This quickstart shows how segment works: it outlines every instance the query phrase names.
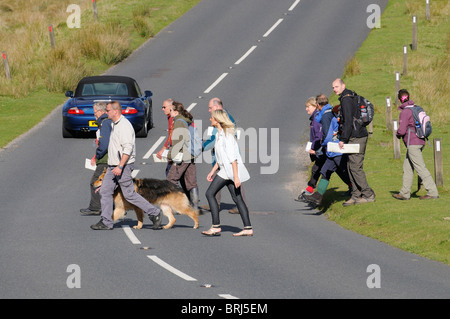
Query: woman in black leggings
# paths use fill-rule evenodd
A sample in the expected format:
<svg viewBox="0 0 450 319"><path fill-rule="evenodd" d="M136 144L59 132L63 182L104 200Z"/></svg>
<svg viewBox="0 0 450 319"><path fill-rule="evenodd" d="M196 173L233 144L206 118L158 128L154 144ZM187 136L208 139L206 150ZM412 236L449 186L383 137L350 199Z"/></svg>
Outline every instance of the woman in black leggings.
<svg viewBox="0 0 450 319"><path fill-rule="evenodd" d="M235 135L235 127L225 111L220 109L212 112L210 120L212 125L218 129L215 145L216 163L208 175L207 180L211 182L206 194L207 199L211 210L212 220L212 227L207 231L201 233L207 236L219 236L221 231L219 213L219 207L215 196L219 190L226 186L230 192L232 199L236 204L242 219L245 228L232 236L253 236L253 230L250 222L248 209L241 195L241 184L250 178L249 174L242 161ZM217 174L214 174L219 170Z"/></svg>

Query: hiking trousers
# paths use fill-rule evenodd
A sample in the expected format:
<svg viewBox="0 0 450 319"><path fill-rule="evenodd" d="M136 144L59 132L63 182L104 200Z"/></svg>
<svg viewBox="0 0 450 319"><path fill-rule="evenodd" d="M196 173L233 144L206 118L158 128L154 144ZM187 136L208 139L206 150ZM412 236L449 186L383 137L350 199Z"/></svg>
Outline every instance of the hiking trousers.
<svg viewBox="0 0 450 319"><path fill-rule="evenodd" d="M166 176L167 180L178 186L179 181L183 188L188 192L194 188L198 188L196 174L196 166L194 162L183 162L178 164L172 164ZM180 180L184 179L184 183Z"/></svg>
<svg viewBox="0 0 450 319"><path fill-rule="evenodd" d="M113 218L113 207L114 201L113 196L116 188L120 187L124 197L127 201L141 209L148 215L157 216L160 212L160 210L147 201L144 197L135 192L133 180L131 174L134 168L134 164L128 164L124 166L121 176L115 176L112 172L113 166L109 166L103 180L100 190L102 211L101 216L103 222L107 227L112 228L114 223Z"/></svg>
<svg viewBox="0 0 450 319"><path fill-rule="evenodd" d="M406 198L410 198L411 194L411 188L413 183L414 171L415 170L420 178L421 178L428 195L435 197L439 196L438 195L438 191L435 183L432 176L426 167L423 157L422 152L424 145L409 145L403 165L403 185L399 194Z"/></svg>
<svg viewBox="0 0 450 319"><path fill-rule="evenodd" d="M352 153L348 154L348 160L347 164L348 172L352 186L352 198L356 199L361 197L364 198L368 198L375 195L374 191L369 187L364 170L363 165L368 136L360 138L352 137L349 140L348 144L359 144L360 148L359 153Z"/></svg>

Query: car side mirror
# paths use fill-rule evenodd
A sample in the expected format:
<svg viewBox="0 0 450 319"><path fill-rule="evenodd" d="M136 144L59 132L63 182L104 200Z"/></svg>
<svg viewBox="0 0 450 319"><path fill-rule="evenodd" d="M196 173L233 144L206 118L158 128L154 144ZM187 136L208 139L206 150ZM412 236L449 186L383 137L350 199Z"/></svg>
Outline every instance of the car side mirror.
<svg viewBox="0 0 450 319"><path fill-rule="evenodd" d="M145 96L147 97L151 97L153 95L152 91L147 90L145 91L144 92Z"/></svg>
<svg viewBox="0 0 450 319"><path fill-rule="evenodd" d="M66 97L72 98L73 96L73 91L66 91L65 94Z"/></svg>

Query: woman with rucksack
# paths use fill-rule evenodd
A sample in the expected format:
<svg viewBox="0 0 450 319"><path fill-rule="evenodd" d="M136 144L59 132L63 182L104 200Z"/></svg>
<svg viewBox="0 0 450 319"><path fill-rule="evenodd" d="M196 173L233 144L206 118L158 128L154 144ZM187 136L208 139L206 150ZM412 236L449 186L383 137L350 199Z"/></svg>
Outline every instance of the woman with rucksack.
<svg viewBox="0 0 450 319"><path fill-rule="evenodd" d="M420 178L427 192L427 194L418 198L422 200L429 199L434 199L439 197L437 188L432 176L426 167L423 157L422 152L425 145L425 139L417 136L415 127L417 122L414 119L412 109L415 105L414 101L410 100L410 96L408 91L402 88L398 93L398 98L402 103L398 108L400 112L399 119L399 127L396 133L397 138L403 138L404 143L407 148L406 156L403 165L403 182L401 190L398 194L393 194L393 197L400 200L409 200L411 195L411 188L413 183L414 171L415 170Z"/></svg>
<svg viewBox="0 0 450 319"><path fill-rule="evenodd" d="M193 124L193 117L184 107L182 103L173 100L171 114L173 118L172 145L169 149L167 157L168 160L172 160L174 164L170 168L166 176L167 180L177 185L180 183L183 189L193 205L194 209L198 210L199 194L196 175L195 157L191 153L190 148L192 143L189 131L189 126Z"/></svg>

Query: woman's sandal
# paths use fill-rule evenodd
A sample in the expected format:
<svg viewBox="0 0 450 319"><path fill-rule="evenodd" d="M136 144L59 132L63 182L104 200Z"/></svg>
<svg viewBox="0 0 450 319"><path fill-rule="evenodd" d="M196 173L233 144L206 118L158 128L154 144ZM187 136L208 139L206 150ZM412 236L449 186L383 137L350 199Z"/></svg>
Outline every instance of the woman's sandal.
<svg viewBox="0 0 450 319"><path fill-rule="evenodd" d="M234 233L233 236L236 237L253 236L253 229L246 229L242 230L242 231L238 233Z"/></svg>
<svg viewBox="0 0 450 319"><path fill-rule="evenodd" d="M212 227L207 231L203 231L202 233L203 235L211 237L216 236L220 236L221 234L221 228L218 228Z"/></svg>

